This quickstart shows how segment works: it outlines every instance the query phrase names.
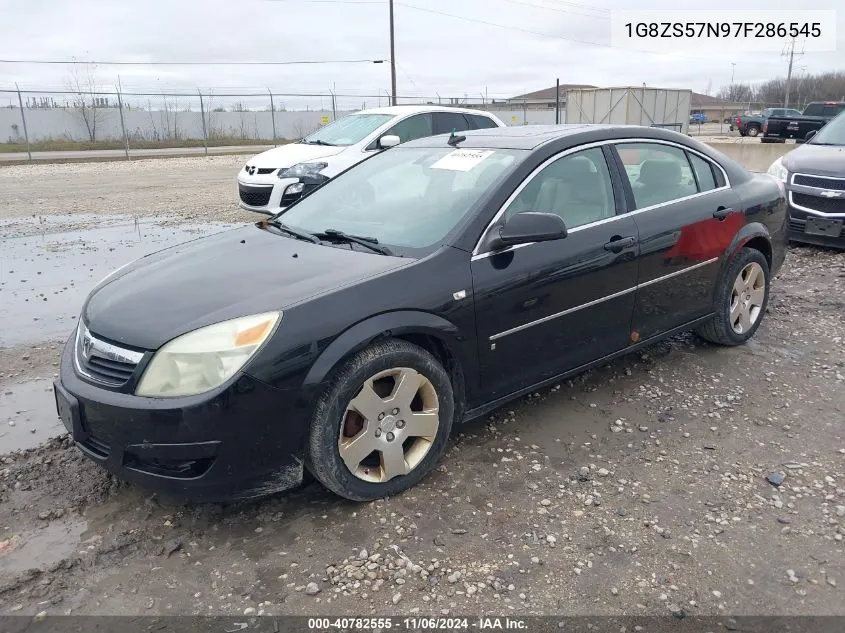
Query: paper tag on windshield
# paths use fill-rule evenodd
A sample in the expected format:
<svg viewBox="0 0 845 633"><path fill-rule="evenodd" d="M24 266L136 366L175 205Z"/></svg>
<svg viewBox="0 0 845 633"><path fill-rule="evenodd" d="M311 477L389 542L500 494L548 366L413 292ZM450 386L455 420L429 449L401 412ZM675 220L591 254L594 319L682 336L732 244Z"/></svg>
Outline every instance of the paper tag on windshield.
<svg viewBox="0 0 845 633"><path fill-rule="evenodd" d="M479 164L483 160L494 153L494 150L480 150L458 149L451 152L430 166L433 169L441 169L457 171L469 171Z"/></svg>

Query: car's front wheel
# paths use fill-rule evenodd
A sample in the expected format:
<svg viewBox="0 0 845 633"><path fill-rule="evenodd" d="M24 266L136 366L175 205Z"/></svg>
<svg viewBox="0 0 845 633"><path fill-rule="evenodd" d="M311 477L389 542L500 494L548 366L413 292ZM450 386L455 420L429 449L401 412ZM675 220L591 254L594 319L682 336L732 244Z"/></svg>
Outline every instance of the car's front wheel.
<svg viewBox="0 0 845 633"><path fill-rule="evenodd" d="M364 501L397 494L416 484L434 467L444 452L451 429L455 409L453 390L449 376L438 360L425 349L406 341L393 339L380 342L365 349L346 363L335 376L315 406L309 437L306 464L313 475L326 487L341 496L354 501Z"/></svg>
<svg viewBox="0 0 845 633"><path fill-rule="evenodd" d="M765 313L769 297L770 271L767 260L760 251L748 247L741 249L728 266L716 292L715 317L697 330L698 335L713 343L729 346L741 345L750 339L758 328Z"/></svg>

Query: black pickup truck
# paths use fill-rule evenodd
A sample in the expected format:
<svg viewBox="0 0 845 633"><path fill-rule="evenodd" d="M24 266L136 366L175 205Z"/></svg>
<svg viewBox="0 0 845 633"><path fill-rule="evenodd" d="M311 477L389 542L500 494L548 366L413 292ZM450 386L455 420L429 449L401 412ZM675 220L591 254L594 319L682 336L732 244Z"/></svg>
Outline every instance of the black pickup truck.
<svg viewBox="0 0 845 633"><path fill-rule="evenodd" d="M801 116L794 117L770 116L763 122L761 142L768 143L785 142L786 139L794 139L799 143L806 141L808 133L818 131L829 121L845 109L845 102L825 101L827 102L814 102L807 105Z"/></svg>

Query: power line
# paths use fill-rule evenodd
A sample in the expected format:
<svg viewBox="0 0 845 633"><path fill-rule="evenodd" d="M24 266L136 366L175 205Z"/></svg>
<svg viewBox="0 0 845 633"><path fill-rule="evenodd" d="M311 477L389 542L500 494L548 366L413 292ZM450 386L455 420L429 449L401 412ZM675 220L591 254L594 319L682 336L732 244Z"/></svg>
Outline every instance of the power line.
<svg viewBox="0 0 845 633"><path fill-rule="evenodd" d="M519 0L501 0L504 2L533 8L543 10L573 15L579 15L596 19L609 20L610 18L609 12L596 9L597 13L587 13L579 11L574 11L570 9L564 9L539 5ZM593 9L584 5L573 5L581 9L588 11Z"/></svg>
<svg viewBox="0 0 845 633"><path fill-rule="evenodd" d="M449 13L442 11L412 5L402 2L395 2L396 5L415 10L443 16L459 20L535 35L575 43L614 50L621 50L629 53L633 52L664 56L664 52L616 47L606 43L577 39L555 34L531 30L520 27L506 25ZM712 63L712 58L691 56L679 53L674 53L675 56L685 59L704 61ZM774 66L774 62L759 61L754 64Z"/></svg>
<svg viewBox="0 0 845 633"><path fill-rule="evenodd" d="M79 60L75 59L65 60L4 59L0 59L0 63L9 64L63 65L84 64L108 66L202 66L225 65L303 65L326 64L349 64L366 63L381 64L387 60L381 59L328 60L278 61L140 61L113 61Z"/></svg>

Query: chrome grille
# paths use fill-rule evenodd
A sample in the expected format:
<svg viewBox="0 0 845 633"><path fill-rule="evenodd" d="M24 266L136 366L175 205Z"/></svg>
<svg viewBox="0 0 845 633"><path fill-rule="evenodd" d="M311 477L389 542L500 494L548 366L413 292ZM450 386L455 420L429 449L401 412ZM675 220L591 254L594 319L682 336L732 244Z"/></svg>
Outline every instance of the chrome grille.
<svg viewBox="0 0 845 633"><path fill-rule="evenodd" d="M143 356L143 352L123 348L93 336L84 324L80 323L78 328L75 349L76 366L79 373L99 383L113 387L121 387L130 380Z"/></svg>
<svg viewBox="0 0 845 633"><path fill-rule="evenodd" d="M796 208L814 211L821 214L845 214L845 195L837 198L829 198L792 191L790 194L790 201Z"/></svg>
<svg viewBox="0 0 845 633"><path fill-rule="evenodd" d="M821 189L837 191L845 191L845 178L833 178L818 176L803 174L794 174L792 184L797 185L811 187Z"/></svg>

